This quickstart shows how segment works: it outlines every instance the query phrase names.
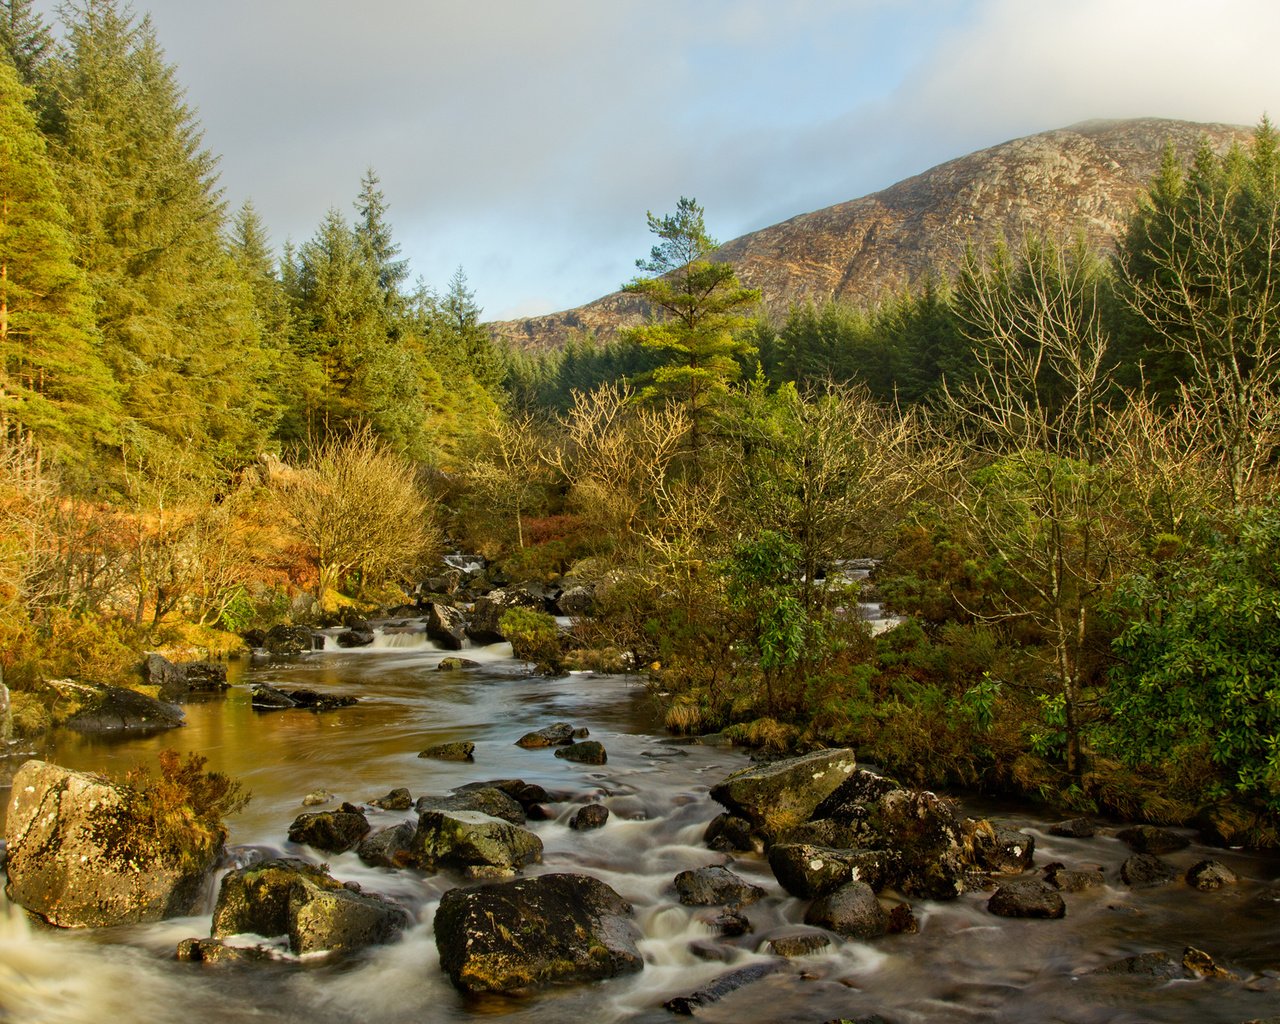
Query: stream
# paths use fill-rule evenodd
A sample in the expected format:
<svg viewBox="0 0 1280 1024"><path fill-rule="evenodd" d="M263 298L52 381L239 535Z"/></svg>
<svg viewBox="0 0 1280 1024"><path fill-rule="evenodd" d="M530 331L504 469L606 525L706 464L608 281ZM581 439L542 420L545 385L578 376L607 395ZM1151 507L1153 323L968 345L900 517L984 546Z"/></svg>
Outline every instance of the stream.
<svg viewBox="0 0 1280 1024"><path fill-rule="evenodd" d="M75 769L120 773L167 747L197 751L252 792L252 803L230 822L230 843L327 863L336 877L401 901L417 921L399 942L344 959L320 956L232 966L177 963L173 950L182 938L209 935L216 879L203 914L150 925L72 932L38 927L0 895L0 1021L28 1024L169 1024L296 1024L466 1022L488 1015L516 1024L569 1021L672 1021L662 1002L695 991L731 969L767 959L767 939L801 927L806 904L783 893L762 857L738 855L731 869L768 892L745 910L754 932L732 940L717 937L704 910L676 902L671 880L678 871L731 860L701 844L703 829L719 811L707 789L749 761L742 750L667 741L641 678L580 674L554 679L529 676L504 644L460 652L482 664L468 671L436 671L444 652L413 630L380 634L369 649L325 650L291 660L235 664L226 699L185 705L188 725L177 731L111 742L61 732L37 755ZM1118 866L1131 852L1106 829L1091 840L1057 838L1033 811L963 799L963 810L1031 832L1038 865L1102 866L1108 885L1067 895L1067 918L1057 921L1001 919L986 911L987 893L973 892L951 902L912 901L921 931L867 942L843 939L696 1012L708 1023L818 1022L878 1013L894 1024L947 1021L1180 1022L1231 1024L1280 1014L1280 858L1198 846L1165 857L1181 872L1200 859L1215 857L1240 875L1240 884L1207 894L1181 884L1134 892L1119 882ZM521 778L562 796L554 820L528 823L545 844L544 860L525 874L571 871L596 875L634 904L646 968L636 975L521 997L464 998L440 970L431 923L442 893L464 882L452 875L370 868L352 852L326 856L284 838L306 794L323 787L341 801L363 802L405 785L417 798L481 779ZM1159 949L1180 958L1187 944L1207 951L1240 980L1164 981L1087 973L1121 957ZM585 727L608 749L607 765L588 767L513 745L522 734L561 720ZM254 712L247 684L259 682L359 697L355 706L319 714L301 710ZM476 743L473 765L418 759L423 747L457 739ZM602 801L612 814L603 830L579 832L566 827L575 809L589 801ZM414 817L412 813L368 810L374 830ZM701 960L693 948L718 947L722 961Z"/></svg>

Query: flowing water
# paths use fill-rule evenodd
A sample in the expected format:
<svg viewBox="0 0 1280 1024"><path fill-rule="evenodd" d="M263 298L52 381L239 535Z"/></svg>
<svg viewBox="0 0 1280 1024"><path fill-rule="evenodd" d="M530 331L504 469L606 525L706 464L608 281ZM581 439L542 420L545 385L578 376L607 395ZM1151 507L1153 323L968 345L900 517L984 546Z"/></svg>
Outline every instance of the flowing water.
<svg viewBox="0 0 1280 1024"><path fill-rule="evenodd" d="M189 965L172 959L179 939L209 934L213 887L204 914L152 925L69 933L38 928L0 896L0 1020L37 1024L124 1022L206 1024L454 1023L494 1015L514 1024L670 1020L662 1002L694 991L728 970L767 959L765 941L800 926L806 904L782 893L761 857L742 855L732 869L768 890L766 898L746 910L754 932L733 940L717 939L702 910L677 904L670 883L679 870L728 861L700 843L705 824L718 812L706 790L747 759L739 750L664 742L643 686L633 677L578 675L552 680L528 676L504 646L462 652L483 665L465 672L436 672L442 653L412 629L380 633L374 647L356 651L326 650L285 663L244 667L232 679L356 695L360 704L330 713L252 711L247 685L236 685L225 700L188 706L185 730L109 744L62 734L45 756L70 767L117 773L169 746L198 751L253 792L251 805L231 822L231 844L327 861L336 877L395 898L409 908L417 922L400 941L342 961L316 957L248 965ZM702 1021L743 1023L810 1022L875 1013L900 1024L947 1021L1186 1022L1226 1024L1280 1014L1280 860L1198 847L1167 857L1181 869L1208 855L1224 860L1242 877L1240 886L1208 895L1180 885L1135 894L1118 882L1118 866L1128 852L1114 837L1074 840L1051 837L1034 814L1002 808L992 816L1034 834L1039 864L1102 865L1113 885L1067 896L1068 917L1060 921L1010 921L988 915L982 892L949 903L915 902L921 932L868 942L842 940L697 1012ZM441 973L431 925L442 892L461 882L452 876L369 868L352 853L324 856L284 839L304 795L321 787L357 803L406 785L414 796L443 793L468 781L520 777L561 795L556 820L530 823L545 843L545 861L527 872L580 871L602 878L634 904L647 968L637 975L520 998L465 999ZM1200 946L1242 979L1159 982L1144 978L1090 976L1087 971L1128 954L1160 949L1179 957L1185 945ZM608 748L608 765L588 768L513 745L520 734L558 720L585 727ZM417 759L421 748L451 739L476 742L474 765ZM601 800L612 812L607 826L595 832L572 832L566 823L578 805ZM412 817L412 813L369 811L375 829ZM721 962L700 959L693 948L711 942L723 952Z"/></svg>

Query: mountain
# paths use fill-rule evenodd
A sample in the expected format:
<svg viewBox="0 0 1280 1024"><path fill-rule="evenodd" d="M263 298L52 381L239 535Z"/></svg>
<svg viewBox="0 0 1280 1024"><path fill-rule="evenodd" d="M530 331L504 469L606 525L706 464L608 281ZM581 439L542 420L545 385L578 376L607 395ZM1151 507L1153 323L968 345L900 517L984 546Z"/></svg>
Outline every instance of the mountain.
<svg viewBox="0 0 1280 1024"><path fill-rule="evenodd" d="M800 216L729 241L713 257L734 262L743 284L760 289L769 310L784 312L792 303L833 299L864 305L897 288L956 266L968 242L982 246L1001 236L1015 241L1028 231L1060 235L1082 232L1094 247L1109 247L1123 228L1140 194L1155 175L1167 141L1188 161L1204 138L1218 152L1250 137L1251 130L1238 126L1148 118L1090 121L1009 141L940 165L876 193ZM616 292L574 309L488 325L495 336L525 350L543 350L561 345L571 331L591 330L603 340L622 327L642 322L648 310L637 298Z"/></svg>

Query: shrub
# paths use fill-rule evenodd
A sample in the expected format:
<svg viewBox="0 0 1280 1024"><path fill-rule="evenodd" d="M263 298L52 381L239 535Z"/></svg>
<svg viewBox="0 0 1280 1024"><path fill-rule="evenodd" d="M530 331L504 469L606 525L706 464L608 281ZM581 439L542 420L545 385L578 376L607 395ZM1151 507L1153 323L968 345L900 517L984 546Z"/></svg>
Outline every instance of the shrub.
<svg viewBox="0 0 1280 1024"><path fill-rule="evenodd" d="M515 607L504 612L499 621L499 629L512 645L514 656L532 663L541 671L553 672L559 670L561 649L559 629L553 617L546 613L527 608Z"/></svg>

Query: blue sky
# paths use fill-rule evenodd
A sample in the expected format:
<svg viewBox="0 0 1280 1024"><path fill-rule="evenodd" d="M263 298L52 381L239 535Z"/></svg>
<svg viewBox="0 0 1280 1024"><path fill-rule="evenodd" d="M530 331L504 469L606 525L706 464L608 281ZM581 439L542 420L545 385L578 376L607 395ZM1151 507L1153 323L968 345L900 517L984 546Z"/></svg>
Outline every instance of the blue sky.
<svg viewBox="0 0 1280 1024"><path fill-rule="evenodd" d="M695 196L706 209L709 229L722 241L795 215L872 192L944 160L1022 135L1096 117L1160 116L1254 124L1263 112L1280 113L1280 77L1274 73L1273 42L1280 37L1280 5L1271 0L939 0L368 0L360 5L334 0L134 0L135 12L151 14L156 33L198 113L231 207L251 198L278 242L309 238L330 206L350 215L362 173L371 166L380 176L397 238L416 275L440 289L460 264L490 319L569 308L613 290L634 274L634 260L649 251L644 212L668 213L681 195Z"/></svg>

